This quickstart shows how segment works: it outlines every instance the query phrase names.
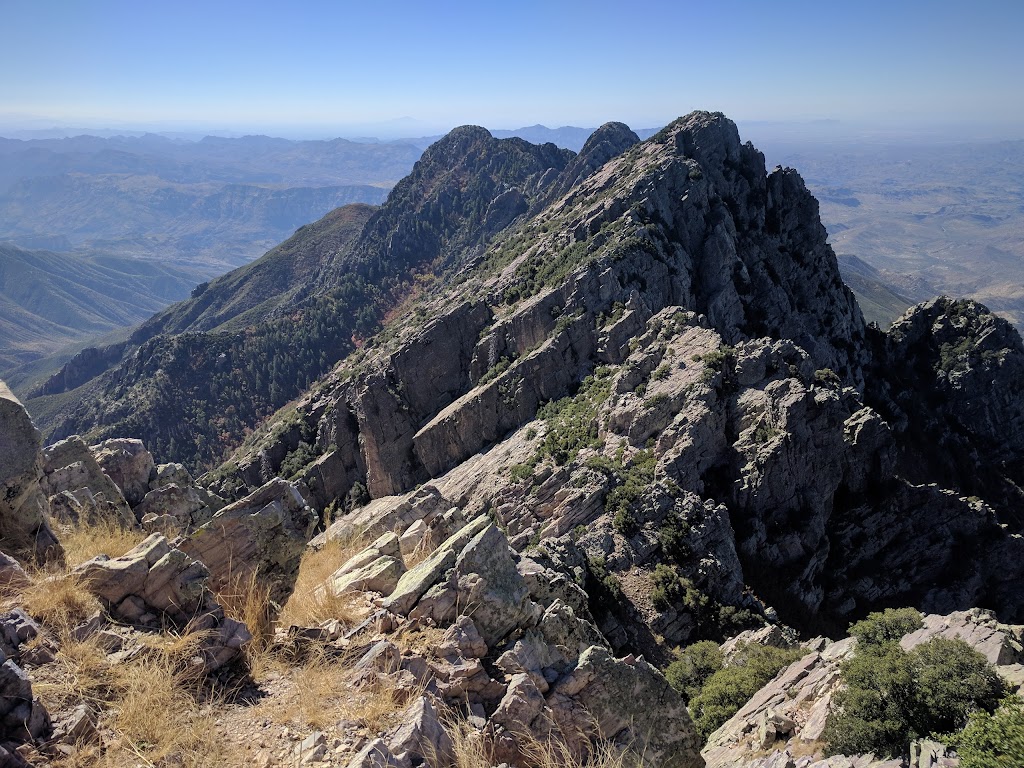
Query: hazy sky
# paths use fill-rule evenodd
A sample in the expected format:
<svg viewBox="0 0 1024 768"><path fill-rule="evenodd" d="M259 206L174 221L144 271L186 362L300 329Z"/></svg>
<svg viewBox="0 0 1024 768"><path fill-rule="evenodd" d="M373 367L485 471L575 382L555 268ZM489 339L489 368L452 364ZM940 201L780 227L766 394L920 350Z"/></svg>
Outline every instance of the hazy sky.
<svg viewBox="0 0 1024 768"><path fill-rule="evenodd" d="M0 19L6 32L0 50L0 111L94 124L155 121L185 121L229 128L265 125L365 123L409 116L442 127L468 122L512 128L533 123L591 125L617 118L637 127L656 126L695 108L718 109L739 120L836 119L978 121L1024 125L1024 0L749 1L559 2L346 2L148 2L0 0Z"/></svg>

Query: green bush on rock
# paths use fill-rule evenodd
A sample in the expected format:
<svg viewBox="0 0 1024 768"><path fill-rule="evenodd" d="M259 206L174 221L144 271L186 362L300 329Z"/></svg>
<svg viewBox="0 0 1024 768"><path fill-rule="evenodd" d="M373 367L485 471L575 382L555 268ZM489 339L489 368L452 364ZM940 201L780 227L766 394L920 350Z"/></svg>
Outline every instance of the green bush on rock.
<svg viewBox="0 0 1024 768"><path fill-rule="evenodd" d="M898 644L901 637L921 626L920 614L910 609L889 610L852 625L849 632L859 640L855 654L840 666L844 687L833 698L824 736L829 745L829 753L850 755L871 752L880 756L896 757L906 754L911 740L927 736L935 737L963 729L973 712L993 712L1003 692L1003 684L995 670L982 655L961 640L937 637L907 652Z"/></svg>

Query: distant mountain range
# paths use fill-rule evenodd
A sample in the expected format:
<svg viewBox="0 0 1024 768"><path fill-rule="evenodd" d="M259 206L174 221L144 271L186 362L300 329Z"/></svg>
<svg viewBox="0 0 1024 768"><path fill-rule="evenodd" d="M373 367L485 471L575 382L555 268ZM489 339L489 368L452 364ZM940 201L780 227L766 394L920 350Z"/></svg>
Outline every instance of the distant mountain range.
<svg viewBox="0 0 1024 768"><path fill-rule="evenodd" d="M425 148L438 138L429 136L390 141L376 139L300 141L260 136L193 140L147 135L20 140L0 139L0 238L22 250L0 252L5 274L18 274L18 297L0 291L0 369L16 387L21 377L10 370L67 343L138 322L173 300L183 298L193 285L248 263L304 225L347 203L381 204L394 182L408 173ZM781 132L771 125L751 124L750 131L769 161L802 168L820 204L822 219L839 254L844 277L858 294L867 317L886 326L910 304L943 292L976 298L1020 325L1024 312L1024 229L1021 225L1024 197L1018 180L1024 175L1024 142L942 144L930 141L917 145L891 138L843 135L830 140ZM579 151L593 131L587 128L531 126L491 133ZM118 309L107 295L93 310L94 296L72 290L80 270L100 264L130 278L117 278ZM153 292L135 277L161 274L172 271L173 291ZM24 304L23 296L48 296L37 310ZM45 251L26 270L25 251ZM158 260L159 264L128 266L132 259ZM60 253L66 254L68 267L55 268ZM637 130L640 139L653 135L654 128ZM49 274L63 276L57 291Z"/></svg>

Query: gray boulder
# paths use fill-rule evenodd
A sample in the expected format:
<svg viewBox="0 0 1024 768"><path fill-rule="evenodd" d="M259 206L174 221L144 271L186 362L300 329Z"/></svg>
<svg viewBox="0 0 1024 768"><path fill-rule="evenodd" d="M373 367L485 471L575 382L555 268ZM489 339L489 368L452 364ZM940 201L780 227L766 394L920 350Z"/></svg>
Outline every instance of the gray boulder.
<svg viewBox="0 0 1024 768"><path fill-rule="evenodd" d="M269 585L272 600L282 606L293 590L301 557L319 519L296 484L276 478L248 496L222 509L209 521L197 529L180 543L180 549L209 568L213 589L222 589L238 579L249 578L254 573L260 581Z"/></svg>
<svg viewBox="0 0 1024 768"><path fill-rule="evenodd" d="M43 561L62 558L62 550L47 521L48 507L47 497L40 485L43 467L41 452L41 437L24 407L4 383L0 380L0 548L9 554L24 555Z"/></svg>
<svg viewBox="0 0 1024 768"><path fill-rule="evenodd" d="M102 470L118 487L129 505L135 507L150 490L151 479L155 473L155 464L152 456L139 439L109 439L99 444L90 447L93 455Z"/></svg>
<svg viewBox="0 0 1024 768"><path fill-rule="evenodd" d="M251 636L244 624L226 617L210 590L210 574L205 566L171 544L160 534L154 534L121 557L112 559L102 555L79 565L74 571L90 591L97 596L115 618L138 625L156 627L169 623L180 630L199 633L200 641L199 652L206 669L212 671L235 659Z"/></svg>

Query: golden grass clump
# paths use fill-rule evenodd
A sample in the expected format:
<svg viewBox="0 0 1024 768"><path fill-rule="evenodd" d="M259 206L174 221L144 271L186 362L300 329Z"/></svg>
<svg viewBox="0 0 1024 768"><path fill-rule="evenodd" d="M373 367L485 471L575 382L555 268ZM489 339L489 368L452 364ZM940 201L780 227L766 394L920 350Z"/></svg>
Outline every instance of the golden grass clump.
<svg viewBox="0 0 1024 768"><path fill-rule="evenodd" d="M252 636L252 640L246 644L243 650L248 668L253 678L259 680L264 678L268 672L276 666L273 650L274 628L274 614L269 585L262 583L257 572L253 571L231 580L230 584L215 595L215 599L223 608L227 616L245 624Z"/></svg>
<svg viewBox="0 0 1024 768"><path fill-rule="evenodd" d="M319 550L307 550L302 557L294 590L281 612L277 623L282 626L317 626L325 621L336 619L347 625L358 623L367 613L367 608L358 597L335 594L324 586L328 578L352 557L364 549L368 543L367 536L355 535L350 537L331 539Z"/></svg>
<svg viewBox="0 0 1024 768"><path fill-rule="evenodd" d="M323 730L333 726L340 720L352 721L375 734L398 724L397 716L411 700L423 692L418 688L407 689L398 687L396 676L383 675L356 684L352 667L355 659L346 657L332 657L322 652L308 657L300 664L287 668L283 675L288 683L277 697L258 705L260 714L280 724Z"/></svg>
<svg viewBox="0 0 1024 768"><path fill-rule="evenodd" d="M60 637L65 636L71 629L85 621L101 608L99 601L84 585L78 577L70 573L48 575L44 573L35 573L32 584L23 591L20 602L27 612Z"/></svg>
<svg viewBox="0 0 1024 768"><path fill-rule="evenodd" d="M214 737L214 718L212 710L204 706L207 693L202 689L201 669L191 662L201 636L164 634L147 637L144 650L131 660L113 664L94 638L79 642L66 636L53 663L37 669L33 689L50 711L65 711L84 702L99 712L100 742L90 745L84 745L64 764L94 768L107 768L137 764L154 765L161 762L193 768L217 764L222 747Z"/></svg>
<svg viewBox="0 0 1024 768"><path fill-rule="evenodd" d="M521 753L521 760L516 763L524 768L644 768L644 756L631 749L622 749L606 741L593 742L581 735L575 740L568 740L554 728L547 736L529 731L519 731L514 734ZM498 762L493 746L485 734L461 720L450 719L444 725L453 743L453 761L433 759L429 755L427 761L431 768L444 768L453 763L455 768L490 768ZM571 747L570 741L587 744L583 752Z"/></svg>
<svg viewBox="0 0 1024 768"><path fill-rule="evenodd" d="M77 525L60 527L58 537L64 549L68 566L72 567L101 554L105 554L113 558L119 557L142 542L148 535L144 530L127 528L118 520L110 516L95 516L87 521L80 521Z"/></svg>

